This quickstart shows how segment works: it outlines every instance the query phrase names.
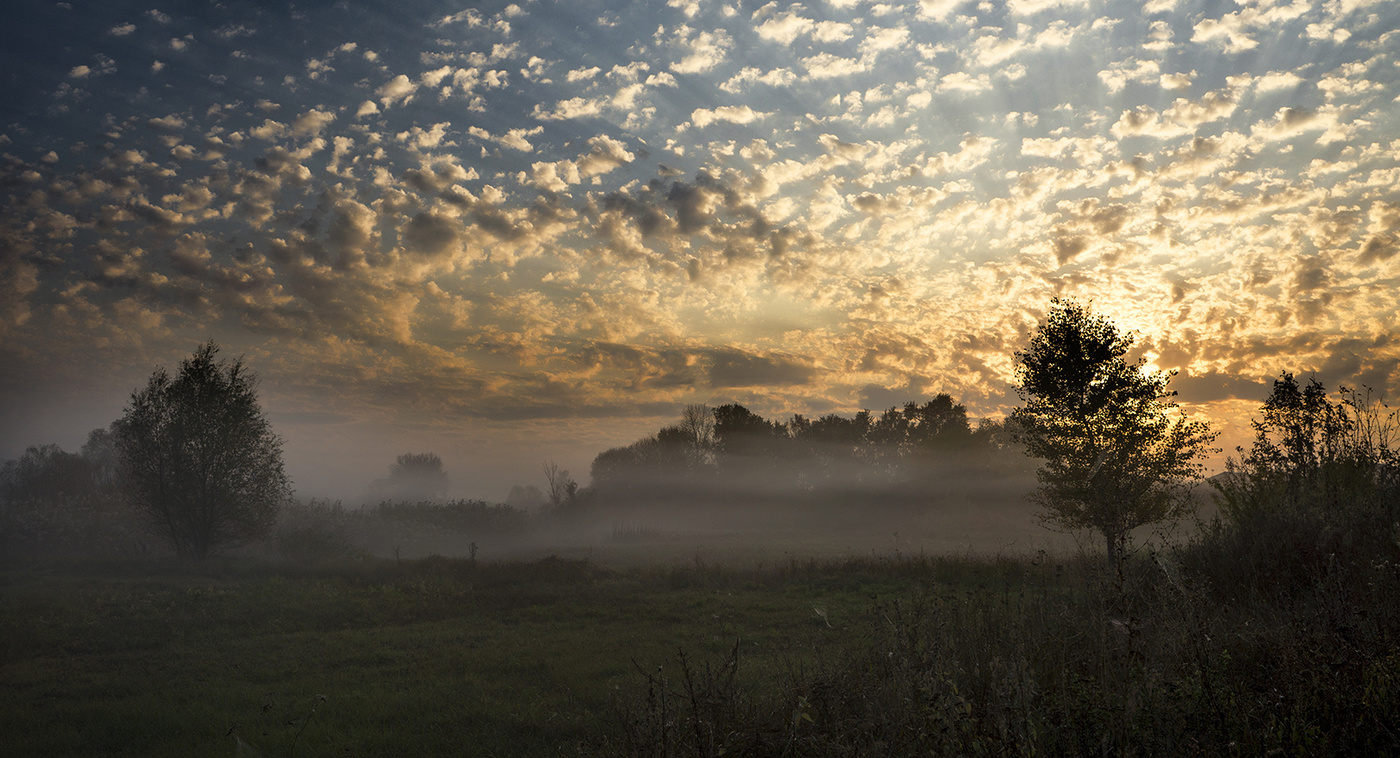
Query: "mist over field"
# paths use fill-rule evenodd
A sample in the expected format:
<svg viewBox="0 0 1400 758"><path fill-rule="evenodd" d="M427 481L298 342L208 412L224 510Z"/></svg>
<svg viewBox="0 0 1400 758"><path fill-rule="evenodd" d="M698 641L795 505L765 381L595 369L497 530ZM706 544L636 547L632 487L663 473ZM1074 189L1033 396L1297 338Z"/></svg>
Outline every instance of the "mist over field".
<svg viewBox="0 0 1400 758"><path fill-rule="evenodd" d="M989 475L985 472L946 472L925 492L894 491L854 480L817 492L759 483L734 482L673 495L636 495L613 501L599 495L586 511L542 527L540 532L524 539L479 540L483 555L589 557L608 565L617 562L684 562L696 557L731 565L760 564L792 558L884 555L896 554L1029 555L1040 549L1072 550L1077 542L1045 530L1038 522L1035 509L1025 498L1036 486L1032 467L1023 466ZM432 548L443 555L464 555L462 537L454 541L446 536Z"/></svg>
<svg viewBox="0 0 1400 758"><path fill-rule="evenodd" d="M767 420L738 405L688 407L683 418L631 444L598 452L583 484L552 461L542 464L537 482L514 486L503 504L456 500L460 521L441 516L438 531L419 532L392 546L382 533L369 539L376 554L463 556L474 546L481 556L518 558L553 554L613 561L663 562L698 558L731 562L771 561L786 557L871 555L904 552L913 554L1026 555L1042 549L1067 549L1074 540L1044 530L1027 496L1036 488L1034 467L999 424L986 421L974 432L963 407L942 396L932 401L849 418L831 414L812 421L800 415L781 423ZM367 502L338 505L340 511L418 513L426 519L449 486L444 462L429 454L404 454L389 477L373 483ZM474 531L470 508L482 519L511 513L513 526L482 524ZM404 463L427 464L414 472Z"/></svg>

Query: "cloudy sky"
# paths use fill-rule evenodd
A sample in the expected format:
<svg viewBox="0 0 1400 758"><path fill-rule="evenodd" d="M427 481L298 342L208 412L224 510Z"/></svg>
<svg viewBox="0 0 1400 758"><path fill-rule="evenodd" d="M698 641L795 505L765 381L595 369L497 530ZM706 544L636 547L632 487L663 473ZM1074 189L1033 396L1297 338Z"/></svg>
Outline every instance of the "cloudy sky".
<svg viewBox="0 0 1400 758"><path fill-rule="evenodd" d="M1239 441L1271 378L1284 370L1400 393L1400 4L1383 0L1112 0L810 0L806 2L537 0L507 2L75 3L16 0L0 34L0 459L47 441L75 450L89 429L109 423L157 365L171 366L209 337L253 367L300 492L352 495L404 451L438 451L461 495L499 498L551 458L585 476L592 455L672 421L686 403L739 401L766 415L846 413L949 392L981 417L1010 410L1013 355L1056 295L1080 297L1133 333L1153 367L1179 370L1180 401Z"/></svg>

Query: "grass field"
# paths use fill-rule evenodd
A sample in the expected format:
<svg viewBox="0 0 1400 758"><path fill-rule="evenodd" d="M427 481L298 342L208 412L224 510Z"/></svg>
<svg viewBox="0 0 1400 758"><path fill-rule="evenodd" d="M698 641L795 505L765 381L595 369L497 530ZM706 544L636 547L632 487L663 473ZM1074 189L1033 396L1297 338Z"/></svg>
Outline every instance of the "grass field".
<svg viewBox="0 0 1400 758"><path fill-rule="evenodd" d="M293 569L233 559L197 566L148 562L61 562L3 573L4 689L0 691L0 733L10 755L234 755L241 745L262 755L550 755L571 751L609 729L618 696L643 680L637 669L674 664L679 649L701 658L739 648L743 675L757 681L808 663L815 652L849 645L854 619L879 600L904 592L912 579L872 561L848 571L814 564L754 571L709 568L699 563L608 572L588 562L548 558L537 562L497 565L460 560L368 561L325 569Z"/></svg>

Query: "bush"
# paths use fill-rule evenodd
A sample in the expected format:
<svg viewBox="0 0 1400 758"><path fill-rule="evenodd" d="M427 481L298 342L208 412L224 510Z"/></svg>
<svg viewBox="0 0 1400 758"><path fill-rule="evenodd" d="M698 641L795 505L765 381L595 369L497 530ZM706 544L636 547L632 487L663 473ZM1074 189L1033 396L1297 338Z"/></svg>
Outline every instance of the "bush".
<svg viewBox="0 0 1400 758"><path fill-rule="evenodd" d="M682 653L664 666L639 661L637 686L619 701L617 728L594 748L597 755L803 756L1050 755L1400 755L1400 571L1395 562L1360 567L1352 579L1332 569L1297 595L1257 597L1248 602L1220 603L1195 576L1167 554L1131 557L1111 567L1087 558L1058 565L1043 560L978 566L910 563L863 567L912 580L901 598L873 603L865 620L836 626L831 642L783 670L752 672L737 647L721 658L698 661ZM846 572L852 565L813 569Z"/></svg>
<svg viewBox="0 0 1400 758"><path fill-rule="evenodd" d="M1374 563L1400 559L1396 522L1400 519L1400 457L1393 445L1398 432L1396 414L1366 394L1343 389L1341 402L1329 401L1325 388L1314 379L1303 388L1286 372L1275 384L1253 424L1257 436L1250 450L1227 462L1227 472L1213 481L1221 517L1203 528L1197 540L1182 553L1184 566L1204 580L1220 599L1297 598L1334 577L1358 582Z"/></svg>

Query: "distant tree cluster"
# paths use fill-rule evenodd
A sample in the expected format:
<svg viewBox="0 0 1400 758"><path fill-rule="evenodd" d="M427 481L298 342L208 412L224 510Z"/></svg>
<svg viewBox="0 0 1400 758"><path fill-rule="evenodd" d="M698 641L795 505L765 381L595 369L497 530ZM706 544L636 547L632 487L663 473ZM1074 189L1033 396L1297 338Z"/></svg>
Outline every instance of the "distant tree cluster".
<svg viewBox="0 0 1400 758"><path fill-rule="evenodd" d="M797 413L785 421L769 420L734 402L713 408L701 405L687 406L681 420L627 446L607 450L596 457L591 468L593 493L601 497L689 495L740 488L749 493L836 491L845 489L914 490L952 468L977 465L1009 442L1000 423L986 420L974 429L963 405L943 393L921 404L913 402L875 414L865 410L848 417L832 413L812 419Z"/></svg>
<svg viewBox="0 0 1400 758"><path fill-rule="evenodd" d="M117 461L111 433L104 428L92 431L79 453L66 452L56 444L31 446L17 459L6 462L0 469L0 553L23 551L88 551L99 549L131 548L134 544L129 510L124 505L117 483Z"/></svg>
<svg viewBox="0 0 1400 758"><path fill-rule="evenodd" d="M412 502L441 500L447 497L450 481L440 457L434 453L423 453L406 453L398 456L390 468L388 477L376 480L370 486L370 495L379 500Z"/></svg>

